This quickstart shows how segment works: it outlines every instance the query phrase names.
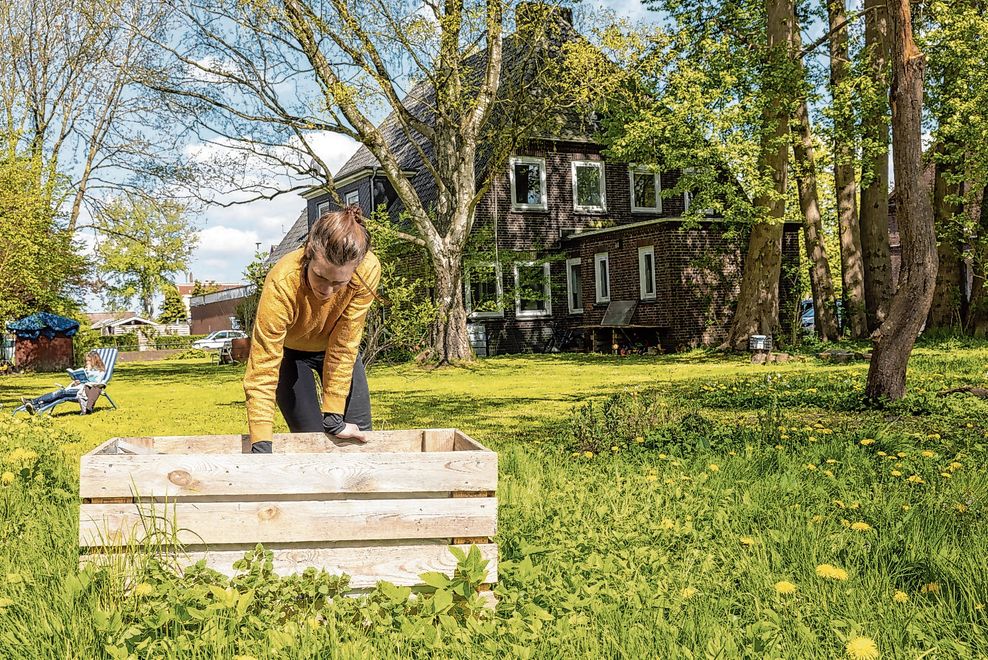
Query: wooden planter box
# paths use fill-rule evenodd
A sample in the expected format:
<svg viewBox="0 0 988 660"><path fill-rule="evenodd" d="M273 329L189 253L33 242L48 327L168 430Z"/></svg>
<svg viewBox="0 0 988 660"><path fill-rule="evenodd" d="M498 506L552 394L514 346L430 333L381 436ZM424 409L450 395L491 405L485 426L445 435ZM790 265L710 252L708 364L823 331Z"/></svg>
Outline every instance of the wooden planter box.
<svg viewBox="0 0 988 660"><path fill-rule="evenodd" d="M82 562L109 560L130 544L158 545L165 538L176 540L182 547L167 544L159 549L183 567L204 559L209 567L233 575L233 563L259 542L274 553L274 570L279 574L299 573L309 566L351 576L351 589L367 589L382 580L405 586L421 586L420 573L435 571L451 575L457 563L447 546L476 544L488 563L488 583L497 580L496 516L497 455L456 429L370 432L368 444L329 438L324 434L275 434L273 455L251 454L248 438L240 435L113 438L81 458L79 535Z"/></svg>

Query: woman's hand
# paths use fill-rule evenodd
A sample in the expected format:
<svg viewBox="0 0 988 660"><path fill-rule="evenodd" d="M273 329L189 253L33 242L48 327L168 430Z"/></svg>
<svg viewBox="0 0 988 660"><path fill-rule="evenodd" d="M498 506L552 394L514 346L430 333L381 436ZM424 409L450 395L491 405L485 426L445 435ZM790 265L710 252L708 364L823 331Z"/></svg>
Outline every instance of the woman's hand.
<svg viewBox="0 0 988 660"><path fill-rule="evenodd" d="M344 429L336 434L335 437L341 439L350 439L365 443L367 442L366 434L367 433L359 429L357 425L350 423L346 423Z"/></svg>
<svg viewBox="0 0 988 660"><path fill-rule="evenodd" d="M365 432L360 430L355 424L344 422L343 415L332 413L323 413L323 428L326 433L340 439L352 439L361 442L367 442Z"/></svg>

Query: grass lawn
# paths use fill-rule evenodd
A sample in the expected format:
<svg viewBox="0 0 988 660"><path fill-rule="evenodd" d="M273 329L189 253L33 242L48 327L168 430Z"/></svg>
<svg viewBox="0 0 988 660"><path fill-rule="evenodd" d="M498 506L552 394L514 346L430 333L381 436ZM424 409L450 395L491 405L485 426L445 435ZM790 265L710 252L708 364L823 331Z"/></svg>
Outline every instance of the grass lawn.
<svg viewBox="0 0 988 660"><path fill-rule="evenodd" d="M988 657L988 403L972 397L936 397L945 387L984 383L988 343L922 345L913 356L907 399L878 411L860 405L866 365L828 366L812 358L786 366L752 366L741 358L695 353L673 356L622 358L577 355L497 357L465 367L430 372L410 366L376 368L369 374L376 428L458 427L500 452L500 603L494 617L472 615L432 594L410 605L394 589L381 588L366 600L328 603L305 581L220 583L208 576L146 575L139 591L112 575L76 571L77 456L111 436L242 433L246 427L240 368L190 361L119 365L110 390L120 408L80 418L71 404L50 419L0 423L0 657L409 657L877 657ZM47 390L51 375L0 376L0 416L23 396Z"/></svg>

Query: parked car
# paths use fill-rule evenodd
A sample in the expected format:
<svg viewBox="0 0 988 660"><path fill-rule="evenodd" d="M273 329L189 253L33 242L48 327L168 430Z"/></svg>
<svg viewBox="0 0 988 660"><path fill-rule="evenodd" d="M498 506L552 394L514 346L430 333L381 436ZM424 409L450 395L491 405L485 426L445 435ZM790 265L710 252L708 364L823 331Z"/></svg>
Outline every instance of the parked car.
<svg viewBox="0 0 988 660"><path fill-rule="evenodd" d="M224 330L213 332L206 337L198 340L192 343L192 348L203 349L219 349L225 344L235 339L247 338L247 334L238 330Z"/></svg>
<svg viewBox="0 0 988 660"><path fill-rule="evenodd" d="M807 333L813 333L815 330L815 313L813 299L806 299L801 301L800 306L800 324L803 331ZM838 330L843 331L844 324L843 301L839 299L836 302Z"/></svg>

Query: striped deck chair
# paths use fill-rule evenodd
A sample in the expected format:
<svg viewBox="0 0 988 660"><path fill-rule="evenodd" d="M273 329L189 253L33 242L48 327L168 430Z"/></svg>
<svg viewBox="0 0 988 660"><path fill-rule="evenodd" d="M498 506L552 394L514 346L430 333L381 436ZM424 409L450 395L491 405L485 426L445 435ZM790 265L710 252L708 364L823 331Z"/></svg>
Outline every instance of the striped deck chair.
<svg viewBox="0 0 988 660"><path fill-rule="evenodd" d="M103 362L106 368L104 382L106 385L101 392L101 396L106 398L112 407L116 410L117 406L108 393L108 386L113 375L118 355L118 348L99 348L94 350L99 356ZM35 409L35 414L42 414L50 411L59 405L65 403L78 403L75 396L81 388L81 386L63 388L71 397L61 399L41 406ZM13 410L13 414L26 411L26 406L21 406Z"/></svg>

